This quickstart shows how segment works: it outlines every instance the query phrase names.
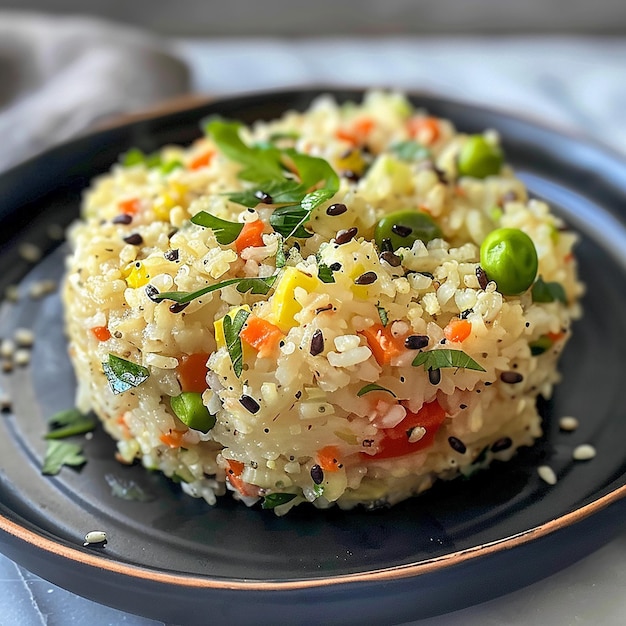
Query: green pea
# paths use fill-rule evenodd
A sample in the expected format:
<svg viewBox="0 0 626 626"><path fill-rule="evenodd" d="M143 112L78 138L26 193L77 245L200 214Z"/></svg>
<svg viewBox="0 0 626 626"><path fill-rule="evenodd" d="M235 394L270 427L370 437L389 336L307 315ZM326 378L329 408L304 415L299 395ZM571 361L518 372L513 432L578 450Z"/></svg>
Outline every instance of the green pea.
<svg viewBox="0 0 626 626"><path fill-rule="evenodd" d="M375 240L379 248L383 250L383 241L389 238L393 250L402 247L411 248L414 242L419 239L426 243L431 240L442 236L442 231L430 215L422 211L405 210L392 213L382 218L378 223L375 230Z"/></svg>
<svg viewBox="0 0 626 626"><path fill-rule="evenodd" d="M493 231L485 238L480 249L480 262L489 279L495 281L500 292L505 295L517 295L527 290L533 283L537 275L538 265L537 253L533 242L529 236L521 230L513 228L501 228Z"/></svg>
<svg viewBox="0 0 626 626"><path fill-rule="evenodd" d="M216 422L215 416L211 414L203 403L201 394L196 392L184 392L170 399L171 408L179 419L187 426L192 429L205 433L212 429Z"/></svg>
<svg viewBox="0 0 626 626"><path fill-rule="evenodd" d="M476 178L484 178L488 176L495 175L499 173L503 164L504 159L501 151L498 147L491 144L481 135L472 135L467 140L461 149L458 159L458 168L460 176L468 176Z"/></svg>

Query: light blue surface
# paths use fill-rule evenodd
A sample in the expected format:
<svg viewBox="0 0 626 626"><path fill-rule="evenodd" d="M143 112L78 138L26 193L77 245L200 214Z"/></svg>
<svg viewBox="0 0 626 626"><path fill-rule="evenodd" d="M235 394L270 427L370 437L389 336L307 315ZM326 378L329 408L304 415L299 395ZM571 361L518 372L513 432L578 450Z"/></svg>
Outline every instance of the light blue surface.
<svg viewBox="0 0 626 626"><path fill-rule="evenodd" d="M298 85L323 84L370 86L381 85L417 90L424 89L455 98L502 108L601 140L619 150L626 150L626 41L589 39L433 39L417 40L325 40L283 41L272 40L178 41L178 50L192 67L195 90L214 95ZM491 602L451 614L418 622L423 626L483 626L509 624L514 626L587 624L622 625L626 614L626 533L588 558L545 580ZM0 557L0 626L53 626L104 625L154 626L162 623L134 616L79 598L26 572L4 557Z"/></svg>

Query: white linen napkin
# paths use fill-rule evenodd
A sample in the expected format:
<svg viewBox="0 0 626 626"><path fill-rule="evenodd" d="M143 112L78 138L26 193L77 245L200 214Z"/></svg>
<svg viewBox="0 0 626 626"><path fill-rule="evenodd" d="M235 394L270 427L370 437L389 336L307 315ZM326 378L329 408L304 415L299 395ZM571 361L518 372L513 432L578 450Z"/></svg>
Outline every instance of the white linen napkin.
<svg viewBox="0 0 626 626"><path fill-rule="evenodd" d="M14 12L0 12L0 149L0 171L31 157L46 148L78 134L103 118L143 108L187 91L189 84L188 68L158 38L114 23L80 17L56 17L38 14Z"/></svg>

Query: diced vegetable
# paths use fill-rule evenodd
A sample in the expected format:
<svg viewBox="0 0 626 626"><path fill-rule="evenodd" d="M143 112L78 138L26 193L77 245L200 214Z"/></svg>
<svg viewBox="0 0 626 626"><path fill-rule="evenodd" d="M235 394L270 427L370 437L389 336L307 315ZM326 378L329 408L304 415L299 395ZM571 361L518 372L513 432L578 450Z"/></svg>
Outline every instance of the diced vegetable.
<svg viewBox="0 0 626 626"><path fill-rule="evenodd" d="M189 355L183 355L179 361L179 365L177 369L178 376L183 392L194 392L201 393L205 391L208 387L206 380L208 369L206 364L210 355L207 353L198 353Z"/></svg>
<svg viewBox="0 0 626 626"><path fill-rule="evenodd" d="M340 450L335 446L330 445L322 448L316 453L317 462L324 472L335 472L339 470L340 460Z"/></svg>
<svg viewBox="0 0 626 626"><path fill-rule="evenodd" d="M249 247L260 247L264 246L262 234L266 225L260 220L257 220L245 223L240 233L235 241L235 245L236 249L239 254L245 249Z"/></svg>
<svg viewBox="0 0 626 626"><path fill-rule="evenodd" d="M227 478L232 487L236 489L241 495L249 497L258 497L259 493L259 488L256 486L245 482L241 477L245 466L241 462L233 460L227 460Z"/></svg>
<svg viewBox="0 0 626 626"><path fill-rule="evenodd" d="M271 300L271 307L274 323L283 330L287 330L296 325L295 316L302 308L295 298L294 293L295 289L299 287L310 293L316 289L321 283L317 277L310 276L295 268L291 267L286 267L276 287L275 292Z"/></svg>
<svg viewBox="0 0 626 626"><path fill-rule="evenodd" d="M173 449L182 447L183 437L187 431L170 430L168 433L161 434L159 438L162 443Z"/></svg>
<svg viewBox="0 0 626 626"><path fill-rule="evenodd" d="M394 250L402 247L411 248L415 241L420 240L426 243L436 238L442 237L442 232L440 228L430 215L422 211L405 210L392 213L379 220L375 230L375 240L379 248L382 249L383 240L389 239Z"/></svg>
<svg viewBox="0 0 626 626"><path fill-rule="evenodd" d="M428 146L433 144L440 138L440 124L438 119L434 117L428 117L418 116L410 119L407 123L409 133L421 143Z"/></svg>
<svg viewBox="0 0 626 626"><path fill-rule="evenodd" d="M472 323L466 319L453 319L448 323L444 329L444 335L447 340L453 342L461 342L468 338L472 330Z"/></svg>
<svg viewBox="0 0 626 626"><path fill-rule="evenodd" d="M249 345L256 349L259 358L267 358L273 356L280 342L284 337L283 333L277 326L266 320L251 314L248 318L245 326L240 334L241 339Z"/></svg>
<svg viewBox="0 0 626 626"><path fill-rule="evenodd" d="M97 327L92 327L91 331L98 341L103 342L108 340L111 338L111 334L107 326L99 326Z"/></svg>
<svg viewBox="0 0 626 626"><path fill-rule="evenodd" d="M172 409L178 418L187 426L192 429L205 433L212 429L216 422L215 416L210 413L202 400L202 394L195 392L184 392L179 395L171 398L170 403Z"/></svg>
<svg viewBox="0 0 626 626"><path fill-rule="evenodd" d="M124 213L130 215L135 215L140 209L141 203L139 198L131 198L126 200L118 202L118 207L121 213Z"/></svg>
<svg viewBox="0 0 626 626"><path fill-rule="evenodd" d="M399 338L395 338L392 334L389 326L384 326L381 324L374 324L374 325L359 332L366 338L371 351L379 365L387 365L391 363L392 359L400 354L404 351L403 339Z"/></svg>
<svg viewBox="0 0 626 626"><path fill-rule="evenodd" d="M460 176L468 176L476 178L485 178L488 176L497 175L500 171L504 161L504 157L501 150L487 141L483 135L474 135L469 137L461 149L458 159L458 167Z"/></svg>
<svg viewBox="0 0 626 626"><path fill-rule="evenodd" d="M214 155L214 151L210 150L202 153L192 159L188 166L189 170L197 170L208 166L211 162Z"/></svg>

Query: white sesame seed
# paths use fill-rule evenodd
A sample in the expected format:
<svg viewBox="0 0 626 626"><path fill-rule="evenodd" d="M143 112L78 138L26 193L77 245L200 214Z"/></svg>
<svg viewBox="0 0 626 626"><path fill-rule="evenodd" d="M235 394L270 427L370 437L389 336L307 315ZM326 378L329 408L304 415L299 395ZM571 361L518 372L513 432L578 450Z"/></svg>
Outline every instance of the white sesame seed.
<svg viewBox="0 0 626 626"><path fill-rule="evenodd" d="M25 260L29 262L34 263L40 260L42 253L41 249L37 246L31 243L25 242L20 245L18 249L18 254Z"/></svg>
<svg viewBox="0 0 626 626"><path fill-rule="evenodd" d="M572 455L574 460L580 461L584 461L592 459L596 456L596 451L594 447L588 444L582 444L575 448Z"/></svg>
<svg viewBox="0 0 626 626"><path fill-rule="evenodd" d="M12 358L14 354L15 350L15 343L10 339L3 339L0 345L0 356L4 358Z"/></svg>
<svg viewBox="0 0 626 626"><path fill-rule="evenodd" d="M101 544L107 542L107 534L103 531L90 531L85 535L84 544L86 546L94 544Z"/></svg>
<svg viewBox="0 0 626 626"><path fill-rule="evenodd" d="M542 465L537 468L538 474L543 481L550 485L554 485L557 481L557 477L553 469L546 465Z"/></svg>
<svg viewBox="0 0 626 626"><path fill-rule="evenodd" d="M17 328L14 334L14 339L17 345L23 347L30 347L33 345L35 337L33 331L29 329L25 328Z"/></svg>
<svg viewBox="0 0 626 626"><path fill-rule="evenodd" d="M50 239L58 241L62 241L65 237L65 233L63 227L58 224L54 223L48 226L47 230L47 234Z"/></svg>
<svg viewBox="0 0 626 626"><path fill-rule="evenodd" d="M11 398L4 392L0 392L0 411L3 412L8 412L10 411L12 407Z"/></svg>
<svg viewBox="0 0 626 626"><path fill-rule="evenodd" d="M565 416L560 418L559 422L559 426L561 430L570 432L575 430L579 427L579 422L577 418L570 416Z"/></svg>
<svg viewBox="0 0 626 626"><path fill-rule="evenodd" d="M31 359L31 351L25 348L21 348L16 350L14 356L14 363L19 366L24 366L29 364Z"/></svg>
<svg viewBox="0 0 626 626"><path fill-rule="evenodd" d="M7 301L13 302L17 302L19 299L19 289L17 285L8 285L5 290L5 297Z"/></svg>
<svg viewBox="0 0 626 626"><path fill-rule="evenodd" d="M36 299L55 291L57 286L56 282L52 280L43 280L41 281L35 282L31 285L29 290L29 294L31 298Z"/></svg>

